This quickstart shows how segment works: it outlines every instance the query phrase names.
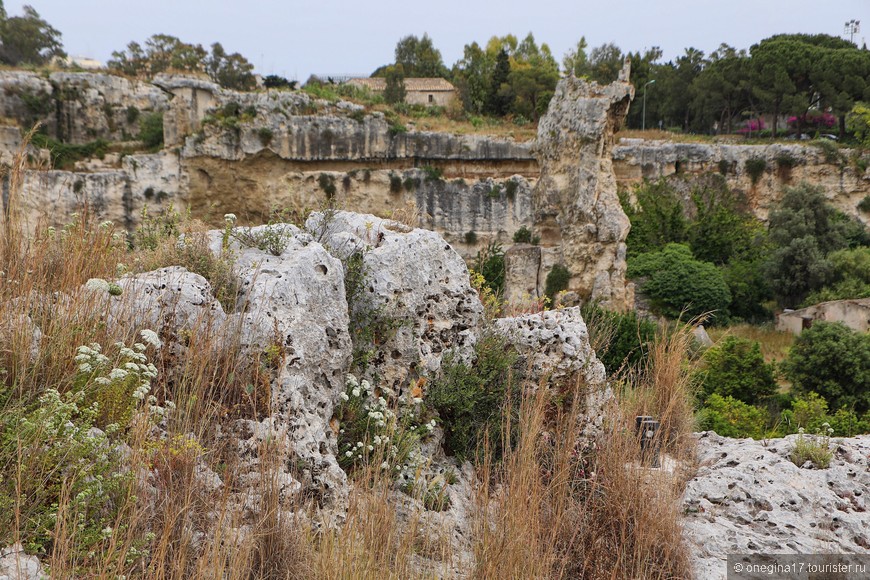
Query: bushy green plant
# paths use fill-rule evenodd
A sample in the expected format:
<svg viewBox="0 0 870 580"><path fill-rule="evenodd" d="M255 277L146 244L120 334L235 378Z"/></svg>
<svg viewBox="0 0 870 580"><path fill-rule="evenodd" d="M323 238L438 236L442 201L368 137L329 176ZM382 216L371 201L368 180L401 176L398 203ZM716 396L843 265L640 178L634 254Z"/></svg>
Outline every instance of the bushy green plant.
<svg viewBox="0 0 870 580"><path fill-rule="evenodd" d="M749 158L744 163L745 172L749 175L752 184L756 185L763 175L767 168L767 163L765 159L761 158Z"/></svg>
<svg viewBox="0 0 870 580"><path fill-rule="evenodd" d="M788 307L797 307L809 293L823 287L831 280L833 268L827 257L829 253L847 246L849 226L826 201L822 189L802 183L799 187L787 188L780 204L771 211L769 222L769 238L774 248L767 261L764 270L770 285L781 306Z"/></svg>
<svg viewBox="0 0 870 580"><path fill-rule="evenodd" d="M545 282L545 294L552 301L558 293L568 289L571 276L570 270L562 264L555 264L548 273Z"/></svg>
<svg viewBox="0 0 870 580"><path fill-rule="evenodd" d="M519 188L519 183L512 178L504 183L504 188L506 196L508 200L513 201Z"/></svg>
<svg viewBox="0 0 870 580"><path fill-rule="evenodd" d="M477 233L473 231L469 231L464 234L464 242L468 245L474 245L477 243L478 239Z"/></svg>
<svg viewBox="0 0 870 580"><path fill-rule="evenodd" d="M494 456L497 460L503 452L501 430L503 409L505 404L518 405L518 382L511 374L519 356L505 339L495 334L485 334L475 346L475 362L469 366L453 355L448 354L442 367L442 375L430 384L427 402L438 412L445 434L445 445L447 452L462 460L473 457L487 439Z"/></svg>
<svg viewBox="0 0 870 580"><path fill-rule="evenodd" d="M257 248L263 251L267 251L274 256L280 256L288 246L293 237L294 231L287 224L277 223L271 223L256 229L248 227L229 227L229 236L235 239L244 246Z"/></svg>
<svg viewBox="0 0 870 580"><path fill-rule="evenodd" d="M407 176L403 182L403 186L406 191L412 192L421 186L421 180L417 177Z"/></svg>
<svg viewBox="0 0 870 580"><path fill-rule="evenodd" d="M852 249L845 249L833 252L827 256L832 272L830 282L822 288L809 294L804 300L803 305L811 305L830 300L855 299L870 297L870 247L863 246Z"/></svg>
<svg viewBox="0 0 870 580"><path fill-rule="evenodd" d="M758 342L734 336L726 336L716 345L707 349L702 358L704 367L697 375L701 394L704 399L715 393L725 397L730 396L749 404L755 404L776 392L777 386L774 375L773 365L766 363L763 356Z"/></svg>
<svg viewBox="0 0 870 580"><path fill-rule="evenodd" d="M621 312L606 310L593 303L589 302L582 307L581 312L590 334L590 342L595 346L596 354L610 375L623 368L639 369L644 367L649 353L649 348L657 335L658 327L656 323L648 319L639 317L635 311Z"/></svg>
<svg viewBox="0 0 870 580"><path fill-rule="evenodd" d="M731 299L730 292L721 272L712 264L695 260L688 246L677 244L668 244L662 251L643 254L629 260L628 275L633 278L645 278L640 288L651 300L655 308L665 316L675 319L683 315L690 318L714 311L717 323L727 319L727 309Z"/></svg>
<svg viewBox="0 0 870 580"><path fill-rule="evenodd" d="M323 190L329 200L333 199L336 193L335 179L333 175L325 173L320 173L318 177L318 184L322 191Z"/></svg>
<svg viewBox="0 0 870 580"><path fill-rule="evenodd" d="M34 146L41 149L49 149L52 167L59 169L71 169L77 161L94 158L103 158L108 151L110 145L107 141L100 139L84 144L63 143L39 132L33 135L31 142Z"/></svg>
<svg viewBox="0 0 870 580"><path fill-rule="evenodd" d="M270 128L266 127L260 127L257 131L257 135L260 140L263 146L269 146L274 138L274 132Z"/></svg>
<svg viewBox="0 0 870 580"><path fill-rule="evenodd" d="M707 399L704 405L698 412L698 423L700 429L714 431L718 434L725 437L749 437L758 439L764 436L768 419L766 411L757 407L745 403L730 396L724 397L713 392Z"/></svg>
<svg viewBox="0 0 870 580"><path fill-rule="evenodd" d="M818 321L799 335L782 366L783 373L792 383L795 392L804 394L812 391L824 397L831 408L850 408L861 414L870 410L870 334L857 332L840 323Z"/></svg>
<svg viewBox="0 0 870 580"><path fill-rule="evenodd" d="M163 113L151 113L141 118L140 123L140 128L139 139L148 149L158 149L163 145L164 141Z"/></svg>
<svg viewBox="0 0 870 580"><path fill-rule="evenodd" d="M402 190L402 179L400 176L390 172L389 177L390 184L389 186L390 192L394 194L399 194Z"/></svg>
<svg viewBox="0 0 870 580"><path fill-rule="evenodd" d="M870 195L866 195L858 204L857 209L863 213L870 213Z"/></svg>
<svg viewBox="0 0 870 580"><path fill-rule="evenodd" d="M501 245L496 242L490 242L486 247L479 250L476 256L473 269L484 277L486 286L497 296L502 296L504 292L505 276L505 264L504 253Z"/></svg>
<svg viewBox="0 0 870 580"><path fill-rule="evenodd" d="M681 243L687 240L688 222L684 214L683 204L676 190L664 179L656 181L646 181L634 190L635 204L631 204L627 192L623 192L620 197L623 208L631 223L631 229L626 240L629 257L660 249L669 243Z"/></svg>
<svg viewBox="0 0 870 580"><path fill-rule="evenodd" d="M517 244L523 243L537 245L540 241L540 237L533 234L531 230L525 226L521 226L513 235L513 242Z"/></svg>
<svg viewBox="0 0 870 580"><path fill-rule="evenodd" d="M427 165L422 167L422 171L423 171L426 181L437 182L443 181L443 169Z"/></svg>
<svg viewBox="0 0 870 580"><path fill-rule="evenodd" d="M833 433L833 429L825 422L819 431L811 435L807 435L802 427L800 430L797 439L795 440L794 447L790 454L790 460L799 467L804 466L808 461L815 469L825 469L829 467L833 454L830 448L830 438Z"/></svg>

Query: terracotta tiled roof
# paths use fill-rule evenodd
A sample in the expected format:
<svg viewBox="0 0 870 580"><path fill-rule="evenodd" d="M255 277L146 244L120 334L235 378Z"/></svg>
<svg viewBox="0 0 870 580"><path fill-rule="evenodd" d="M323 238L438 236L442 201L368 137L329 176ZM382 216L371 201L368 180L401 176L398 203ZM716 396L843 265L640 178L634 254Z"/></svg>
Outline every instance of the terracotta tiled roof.
<svg viewBox="0 0 870 580"><path fill-rule="evenodd" d="M431 92L448 91L454 91L455 89L451 83L442 78L405 78L404 83L407 91ZM348 80L347 83L368 88L373 91L378 92L385 90L385 78L353 78Z"/></svg>

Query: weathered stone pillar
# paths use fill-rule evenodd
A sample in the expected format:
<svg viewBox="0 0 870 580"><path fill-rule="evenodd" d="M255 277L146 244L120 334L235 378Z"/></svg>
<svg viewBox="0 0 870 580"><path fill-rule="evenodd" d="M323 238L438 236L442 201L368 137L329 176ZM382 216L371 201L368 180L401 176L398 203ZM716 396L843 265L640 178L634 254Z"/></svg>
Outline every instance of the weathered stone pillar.
<svg viewBox="0 0 870 580"><path fill-rule="evenodd" d="M509 248L505 253L505 301L514 304L526 301L530 298L535 299L539 298L539 276L541 268L541 250L540 246L528 244L518 244Z"/></svg>
<svg viewBox="0 0 870 580"><path fill-rule="evenodd" d="M614 309L628 309L633 301L632 286L625 283L625 241L631 224L620 206L611 156L615 132L623 122L635 90L628 80L628 62L618 81L606 86L572 77L562 79L558 84L547 113L539 122L536 151L541 169L541 176L534 190L535 230L541 232L543 243L560 247L562 261L572 274L569 289L577 292L583 300L594 299Z"/></svg>

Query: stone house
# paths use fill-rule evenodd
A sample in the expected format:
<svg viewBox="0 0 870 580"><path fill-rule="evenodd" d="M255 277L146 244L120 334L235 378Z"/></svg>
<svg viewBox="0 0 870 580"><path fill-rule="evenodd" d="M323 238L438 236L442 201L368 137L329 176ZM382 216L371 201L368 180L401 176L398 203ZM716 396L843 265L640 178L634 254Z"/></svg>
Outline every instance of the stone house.
<svg viewBox="0 0 870 580"><path fill-rule="evenodd" d="M405 103L411 104L447 107L456 96L456 89L451 83L442 78L405 78L404 83L406 91ZM347 84L366 88L375 93L383 93L386 87L385 78L352 78L347 81Z"/></svg>
<svg viewBox="0 0 870 580"><path fill-rule="evenodd" d="M803 330L810 327L815 321L840 322L859 332L870 332L870 298L850 299L825 302L797 310L788 310L779 315L777 321L777 330L790 332L797 335Z"/></svg>

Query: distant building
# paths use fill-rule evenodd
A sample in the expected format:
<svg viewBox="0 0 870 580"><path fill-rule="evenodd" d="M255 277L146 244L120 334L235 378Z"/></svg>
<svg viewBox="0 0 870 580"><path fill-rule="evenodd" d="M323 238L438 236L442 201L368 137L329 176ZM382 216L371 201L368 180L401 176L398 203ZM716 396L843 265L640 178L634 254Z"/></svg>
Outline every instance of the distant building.
<svg viewBox="0 0 870 580"><path fill-rule="evenodd" d="M431 106L447 107L456 96L456 89L451 83L442 78L405 78L404 83L406 92L405 103ZM375 93L383 93L386 86L385 78L352 78L347 80L347 84L367 88Z"/></svg>
<svg viewBox="0 0 870 580"><path fill-rule="evenodd" d="M785 311L777 317L777 330L790 332L797 335L817 321L836 322L841 322L853 330L860 332L870 332L870 298L862 299L849 299L825 302L801 309Z"/></svg>
<svg viewBox="0 0 870 580"><path fill-rule="evenodd" d="M65 66L73 68L78 68L86 70L98 70L103 68L103 63L97 60L88 57L78 56L66 56L60 62Z"/></svg>

